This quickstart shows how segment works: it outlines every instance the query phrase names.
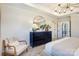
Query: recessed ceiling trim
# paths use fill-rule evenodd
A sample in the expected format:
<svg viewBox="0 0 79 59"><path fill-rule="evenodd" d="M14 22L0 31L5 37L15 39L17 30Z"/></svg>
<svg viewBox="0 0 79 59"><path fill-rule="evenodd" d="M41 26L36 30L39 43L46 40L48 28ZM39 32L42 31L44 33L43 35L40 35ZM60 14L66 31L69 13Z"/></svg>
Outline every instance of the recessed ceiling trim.
<svg viewBox="0 0 79 59"><path fill-rule="evenodd" d="M61 17L60 16L66 16L66 15L70 15L70 14L76 13L76 12L79 12L79 8L75 8L75 10L73 12L65 13L64 14L59 14L51 10L50 8L47 8L43 6L40 4L40 6L37 5L37 4L34 3L26 3L26 5L28 5L34 8L36 8L39 9L43 11L52 14L53 15ZM38 3L39 4L39 3ZM43 4L43 3L42 4Z"/></svg>

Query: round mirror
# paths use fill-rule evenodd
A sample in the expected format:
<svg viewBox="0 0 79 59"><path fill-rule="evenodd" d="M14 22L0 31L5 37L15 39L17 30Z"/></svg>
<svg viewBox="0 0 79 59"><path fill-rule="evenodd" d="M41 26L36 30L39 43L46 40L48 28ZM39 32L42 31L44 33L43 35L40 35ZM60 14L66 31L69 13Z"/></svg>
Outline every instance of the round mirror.
<svg viewBox="0 0 79 59"><path fill-rule="evenodd" d="M40 25L45 23L45 18L42 16L36 16L35 18L34 16L33 23L34 24Z"/></svg>
<svg viewBox="0 0 79 59"><path fill-rule="evenodd" d="M45 20L43 16L36 16L35 18L34 16L33 23L32 29L33 31L40 30L40 26L44 24L45 24Z"/></svg>

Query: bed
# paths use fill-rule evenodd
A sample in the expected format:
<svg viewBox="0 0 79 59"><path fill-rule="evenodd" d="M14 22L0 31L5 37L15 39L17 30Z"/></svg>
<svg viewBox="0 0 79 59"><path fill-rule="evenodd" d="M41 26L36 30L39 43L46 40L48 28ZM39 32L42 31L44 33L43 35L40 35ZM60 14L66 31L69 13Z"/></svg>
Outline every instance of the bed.
<svg viewBox="0 0 79 59"><path fill-rule="evenodd" d="M55 56L75 56L73 55L78 56L79 54L79 38L71 37L68 37L61 39L50 42L45 45L44 53L48 54L46 55Z"/></svg>

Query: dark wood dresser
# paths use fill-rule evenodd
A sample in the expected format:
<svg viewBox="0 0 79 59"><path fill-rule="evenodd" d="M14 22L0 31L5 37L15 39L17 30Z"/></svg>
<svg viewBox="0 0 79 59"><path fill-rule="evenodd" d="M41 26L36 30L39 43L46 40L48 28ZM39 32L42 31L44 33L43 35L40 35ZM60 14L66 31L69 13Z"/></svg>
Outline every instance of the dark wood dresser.
<svg viewBox="0 0 79 59"><path fill-rule="evenodd" d="M52 32L50 31L44 31L40 32L30 32L30 45L33 47L37 46L48 43L49 42L52 40Z"/></svg>

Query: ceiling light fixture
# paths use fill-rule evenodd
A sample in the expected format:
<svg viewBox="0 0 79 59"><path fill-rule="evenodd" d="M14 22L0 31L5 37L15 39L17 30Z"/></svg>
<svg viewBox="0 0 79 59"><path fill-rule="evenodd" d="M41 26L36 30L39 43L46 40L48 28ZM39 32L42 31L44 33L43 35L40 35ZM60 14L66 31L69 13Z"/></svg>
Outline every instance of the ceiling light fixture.
<svg viewBox="0 0 79 59"><path fill-rule="evenodd" d="M65 4L61 3L59 4L57 4L57 6L54 11L55 12L60 14L64 13L71 12L74 10L74 7L71 6L70 3L63 3Z"/></svg>

